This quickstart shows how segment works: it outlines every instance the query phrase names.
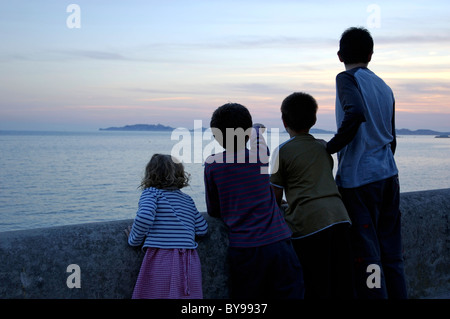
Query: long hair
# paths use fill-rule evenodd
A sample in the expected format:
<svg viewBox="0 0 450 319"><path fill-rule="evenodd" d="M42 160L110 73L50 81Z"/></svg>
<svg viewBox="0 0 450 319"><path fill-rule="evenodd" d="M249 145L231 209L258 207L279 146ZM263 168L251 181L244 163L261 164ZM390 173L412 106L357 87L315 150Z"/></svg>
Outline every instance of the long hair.
<svg viewBox="0 0 450 319"><path fill-rule="evenodd" d="M180 189L189 185L189 174L185 173L183 164L177 160L177 163L173 160L171 155L158 154L154 154L148 163L145 170L145 174L141 182L140 187L142 189L152 187L160 189Z"/></svg>

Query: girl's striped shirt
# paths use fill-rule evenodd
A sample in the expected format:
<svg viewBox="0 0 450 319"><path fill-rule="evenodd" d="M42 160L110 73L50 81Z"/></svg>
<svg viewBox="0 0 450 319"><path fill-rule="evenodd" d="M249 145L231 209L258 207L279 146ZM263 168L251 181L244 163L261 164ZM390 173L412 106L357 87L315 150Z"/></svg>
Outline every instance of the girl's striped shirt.
<svg viewBox="0 0 450 319"><path fill-rule="evenodd" d="M151 247L171 249L172 248L181 248L192 249L197 247L195 240L195 235L201 236L206 234L208 226L206 221L202 215L197 209L194 202L191 197L180 190L164 190L151 187L144 190L141 195L139 202L138 210L127 242L132 246L140 246L143 242L143 247Z"/></svg>

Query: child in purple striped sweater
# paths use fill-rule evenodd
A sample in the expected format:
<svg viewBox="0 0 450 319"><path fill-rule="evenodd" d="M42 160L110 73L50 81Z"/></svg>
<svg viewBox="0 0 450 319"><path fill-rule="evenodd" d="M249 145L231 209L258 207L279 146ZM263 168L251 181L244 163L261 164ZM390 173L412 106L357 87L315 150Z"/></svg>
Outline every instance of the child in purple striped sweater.
<svg viewBox="0 0 450 319"><path fill-rule="evenodd" d="M263 173L269 162L261 158L265 151L258 150L258 146L267 148L263 138L256 129L252 129L252 118L247 108L239 104L231 103L220 107L213 113L210 125L215 138L225 149L224 153L213 154L206 160L204 174L206 202L209 216L221 217L229 229L229 248L228 252L230 265L231 297L236 298L286 298L299 299L303 298L303 284L302 269L291 243L291 233L277 204L269 179L269 175ZM251 134L255 134L251 138L252 144L250 150L245 147Z"/></svg>

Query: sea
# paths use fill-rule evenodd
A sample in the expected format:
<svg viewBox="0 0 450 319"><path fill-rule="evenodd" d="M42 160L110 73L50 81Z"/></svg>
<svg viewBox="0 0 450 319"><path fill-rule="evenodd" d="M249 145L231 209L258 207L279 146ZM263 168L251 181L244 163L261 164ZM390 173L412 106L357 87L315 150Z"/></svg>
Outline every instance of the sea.
<svg viewBox="0 0 450 319"><path fill-rule="evenodd" d="M203 178L203 162L207 154L218 150L216 145L205 135L196 135L191 131L180 132L132 131L41 132L21 131L0 131L0 232L7 231L116 220L133 219L136 213L138 201L141 193L139 186L144 173L144 168L153 154L157 153L179 155L191 177L190 184L182 190L193 198L199 211L206 212ZM401 191L406 192L446 188L450 188L450 138L436 138L432 136L410 135L399 135L397 142L398 146L395 157L399 171ZM268 132L266 138L271 149L290 138L286 132ZM316 138L328 141L333 136L328 134L313 134ZM334 154L335 167L334 174L337 166L337 158Z"/></svg>

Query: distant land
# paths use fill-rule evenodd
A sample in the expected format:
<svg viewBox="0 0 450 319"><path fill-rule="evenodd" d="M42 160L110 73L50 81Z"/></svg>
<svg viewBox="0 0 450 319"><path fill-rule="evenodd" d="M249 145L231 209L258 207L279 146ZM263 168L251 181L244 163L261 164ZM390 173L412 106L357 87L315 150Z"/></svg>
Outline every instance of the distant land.
<svg viewBox="0 0 450 319"><path fill-rule="evenodd" d="M174 128L160 124L155 125L151 124L136 124L134 125L128 125L121 127L117 127L101 128L98 130L103 131L172 131L175 129Z"/></svg>
<svg viewBox="0 0 450 319"><path fill-rule="evenodd" d="M396 131L397 135L450 135L450 132L439 132L431 130L425 129L421 129L413 131L412 131L408 129L397 129Z"/></svg>
<svg viewBox="0 0 450 319"><path fill-rule="evenodd" d="M167 126L160 124L155 125L153 124L136 124L134 125L126 125L122 127L115 127L101 128L98 130L103 131L171 131L175 130L175 128L168 126ZM317 129L313 128L312 130L311 128L311 133L318 134L332 134L336 133L334 131L330 131L319 129ZM202 128L202 130L206 130L208 128Z"/></svg>
<svg viewBox="0 0 450 319"><path fill-rule="evenodd" d="M172 131L176 128L160 124L135 124L133 125L127 125L120 127L116 127L100 128L99 131ZM446 135L450 135L450 132L440 132L432 130L426 129L413 130L405 129L397 129L396 131L397 135L438 135L442 136ZM317 134L335 134L335 132L327 130L313 128L310 133ZM204 131L207 128L203 128Z"/></svg>

